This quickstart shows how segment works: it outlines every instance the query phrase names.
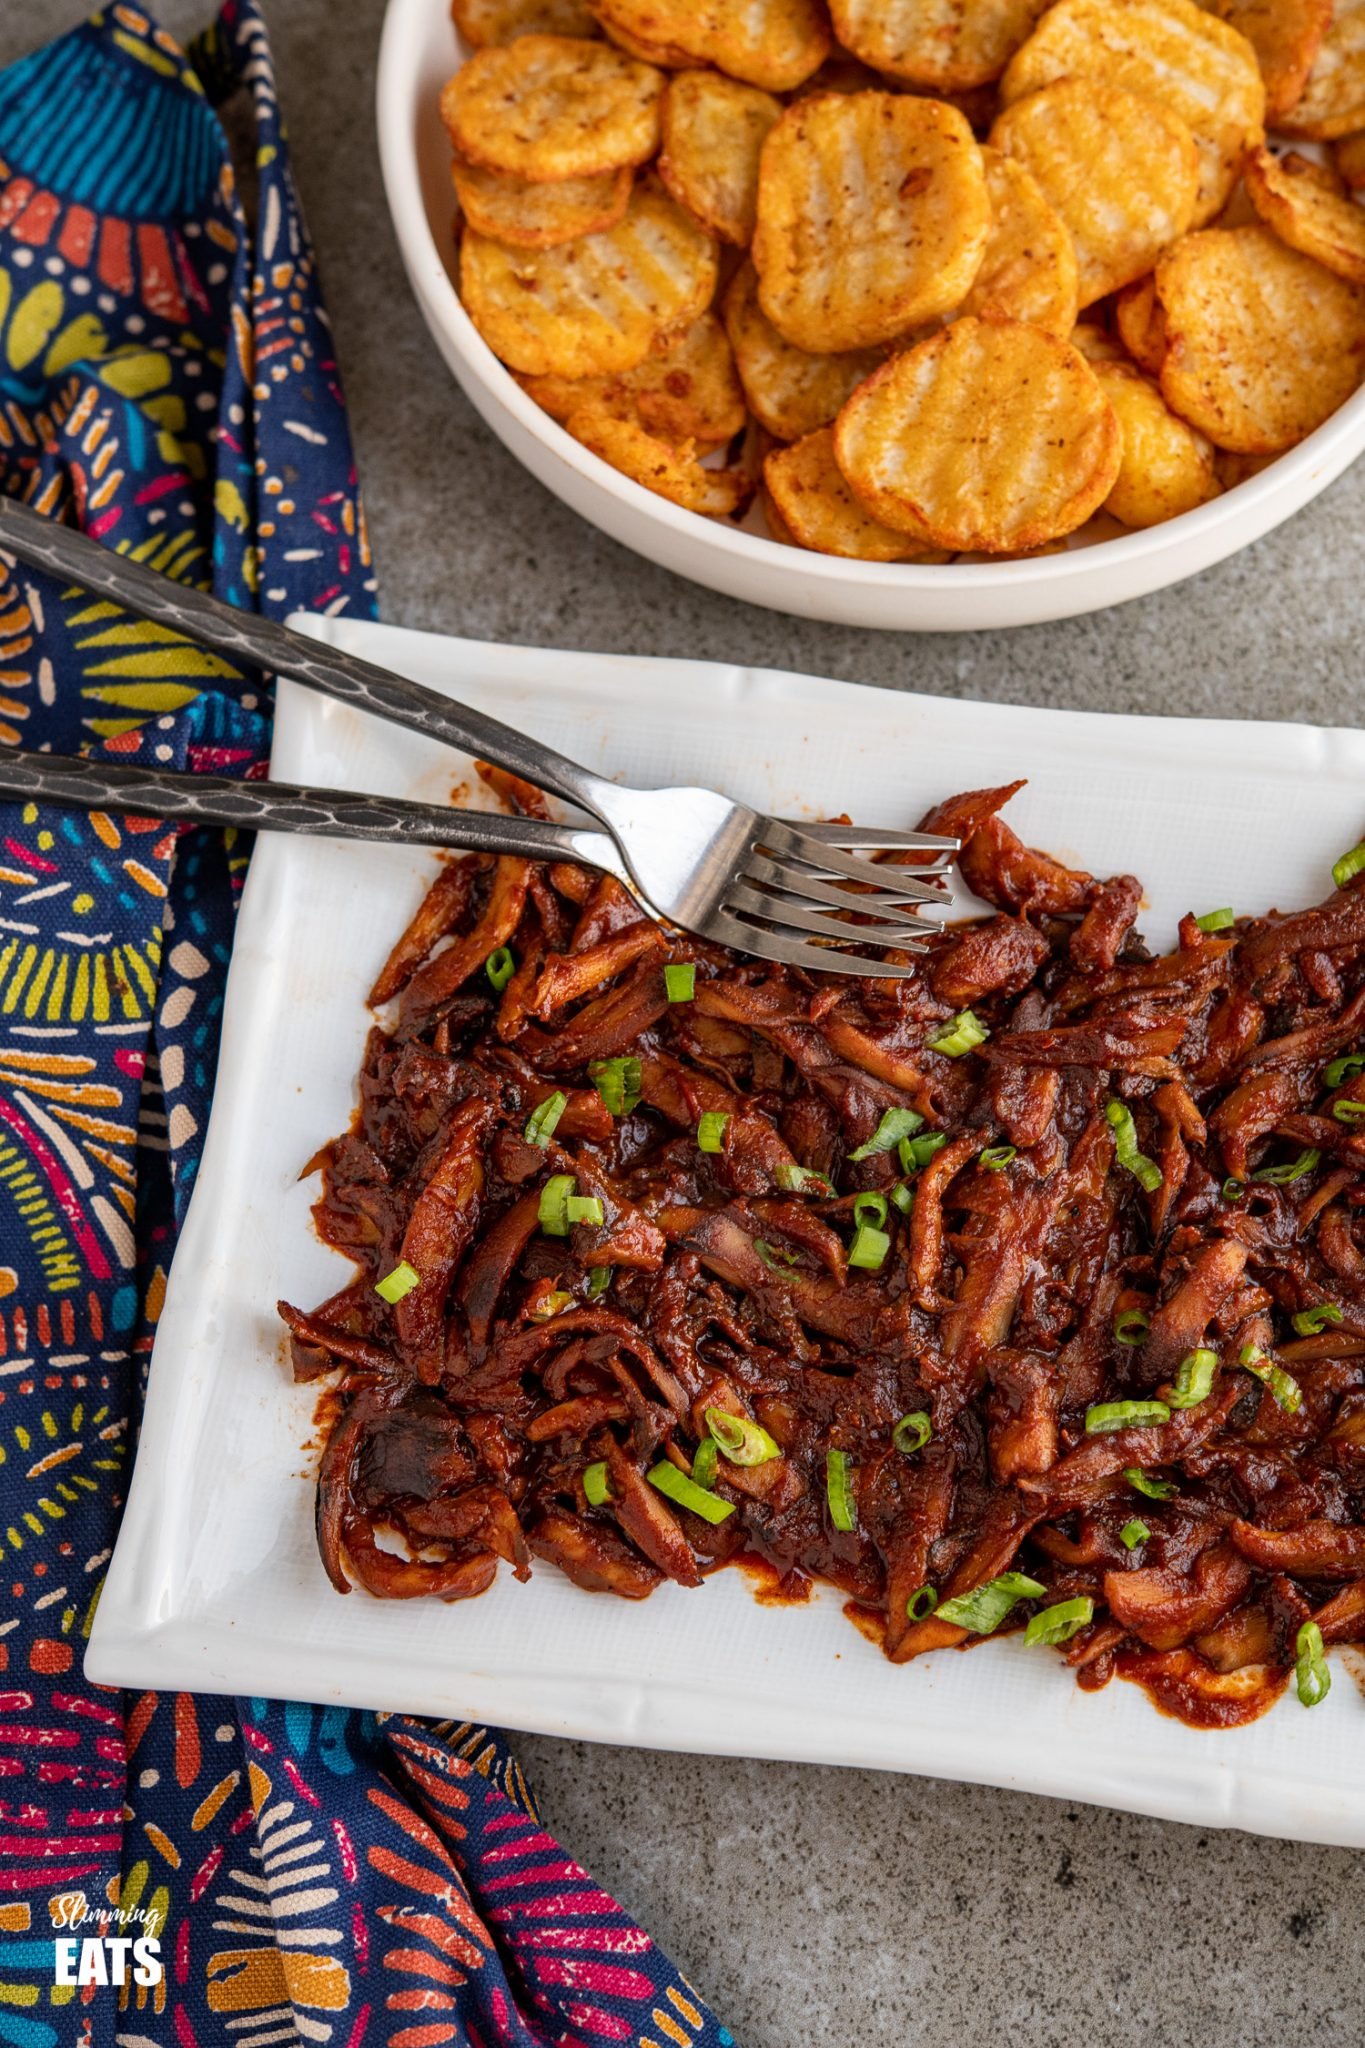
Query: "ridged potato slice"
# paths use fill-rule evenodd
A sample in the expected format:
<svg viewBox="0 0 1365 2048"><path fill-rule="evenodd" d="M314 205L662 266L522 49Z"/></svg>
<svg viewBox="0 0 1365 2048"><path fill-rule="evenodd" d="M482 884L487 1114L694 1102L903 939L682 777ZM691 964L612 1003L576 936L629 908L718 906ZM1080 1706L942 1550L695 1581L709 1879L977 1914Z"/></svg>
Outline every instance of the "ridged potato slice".
<svg viewBox="0 0 1365 2048"><path fill-rule="evenodd" d="M664 49L694 65L711 65L735 78L771 92L793 91L814 73L829 53L833 42L822 0L594 0L594 9L608 34L629 39L628 46Z"/></svg>
<svg viewBox="0 0 1365 2048"><path fill-rule="evenodd" d="M520 378L530 397L562 424L571 414L590 406L636 421L650 433L670 442L692 441L709 446L729 441L744 428L747 416L745 398L725 329L716 315L706 311L680 334L662 337L637 367L617 377L570 378L549 376Z"/></svg>
<svg viewBox="0 0 1365 2048"><path fill-rule="evenodd" d="M452 161L452 181L465 220L474 231L516 248L549 248L610 227L623 217L628 207L634 175L628 167L596 177L535 183L465 162L457 154Z"/></svg>
<svg viewBox="0 0 1365 2048"><path fill-rule="evenodd" d="M831 10L839 42L877 71L941 92L969 91L997 80L1011 57L1027 38L1049 0L831 0Z"/></svg>
<svg viewBox="0 0 1365 2048"><path fill-rule="evenodd" d="M1135 367L1113 363L1094 364L1094 374L1119 420L1123 444L1121 467L1103 508L1128 527L1142 530L1194 509L1220 494L1213 445L1196 429L1171 411L1157 386Z"/></svg>
<svg viewBox="0 0 1365 2048"><path fill-rule="evenodd" d="M466 161L536 182L595 176L644 162L656 153L660 136L660 104L665 81L660 71L602 43L563 36L525 35L508 45L478 51L448 82L441 95L440 112L455 149Z"/></svg>
<svg viewBox="0 0 1365 2048"><path fill-rule="evenodd" d="M1347 136L1365 127L1365 0L1336 0L1330 27L1319 48L1300 99L1279 125L1291 134L1309 139L1328 140Z"/></svg>
<svg viewBox="0 0 1365 2048"><path fill-rule="evenodd" d="M737 247L747 247L752 238L756 217L759 164L763 142L784 111L780 102L771 95L712 71L689 70L673 76L664 95L659 173L672 195L714 234Z"/></svg>
<svg viewBox="0 0 1365 2048"><path fill-rule="evenodd" d="M1245 174L1247 189L1257 212L1282 240L1352 283L1365 286L1365 208L1346 195L1338 173L1292 152L1278 157L1262 146L1249 161Z"/></svg>
<svg viewBox="0 0 1365 2048"><path fill-rule="evenodd" d="M1049 204L1037 180L1023 163L987 146L982 152L992 219L982 263L961 309L966 314L990 315L1029 322L1065 340L1075 326L1079 309L1079 275L1076 249L1068 228Z"/></svg>
<svg viewBox="0 0 1365 2048"><path fill-rule="evenodd" d="M565 423L570 434L615 469L685 509L713 517L727 517L741 510L753 493L754 481L743 469L704 469L690 444L673 444L654 435L635 421L622 418L603 407L588 405L571 414Z"/></svg>
<svg viewBox="0 0 1365 2048"><path fill-rule="evenodd" d="M835 460L832 427L822 427L791 446L770 452L763 465L767 496L791 540L809 550L857 560L899 562L949 559L945 551L926 548L902 532L879 523L852 492Z"/></svg>

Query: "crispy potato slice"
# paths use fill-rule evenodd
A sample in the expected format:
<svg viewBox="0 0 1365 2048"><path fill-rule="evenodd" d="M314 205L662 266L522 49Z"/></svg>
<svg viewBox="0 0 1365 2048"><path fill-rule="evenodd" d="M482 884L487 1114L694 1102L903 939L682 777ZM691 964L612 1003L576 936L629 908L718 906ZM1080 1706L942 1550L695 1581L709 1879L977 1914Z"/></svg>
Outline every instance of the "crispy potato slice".
<svg viewBox="0 0 1365 2048"><path fill-rule="evenodd" d="M1248 161L1244 179L1258 213L1283 241L1355 284L1365 284L1365 208L1344 194L1336 173L1293 152L1278 157L1262 146Z"/></svg>
<svg viewBox="0 0 1365 2048"><path fill-rule="evenodd" d="M1031 32L1049 0L830 0L838 41L876 70L938 92L962 92L994 82Z"/></svg>
<svg viewBox="0 0 1365 2048"><path fill-rule="evenodd" d="M622 418L606 408L589 404L570 414L565 424L570 434L615 469L685 509L714 517L728 517L741 510L753 493L753 479L742 469L704 469L690 443L674 444L652 434L635 421Z"/></svg>
<svg viewBox="0 0 1365 2048"><path fill-rule="evenodd" d="M885 526L871 516L851 490L835 460L832 428L826 425L791 446L770 452L763 465L766 494L794 542L808 550L868 561L899 562L949 559L945 551L926 548L901 531Z"/></svg>
<svg viewBox="0 0 1365 2048"><path fill-rule="evenodd" d="M629 167L597 177L536 183L467 163L456 155L452 164L453 184L465 219L476 232L517 248L549 248L611 227L623 217L628 207L634 175Z"/></svg>
<svg viewBox="0 0 1365 2048"><path fill-rule="evenodd" d="M1118 296L1116 304L1116 320L1120 336L1129 353L1140 366L1152 376L1159 376L1167 350L1164 313L1157 296L1154 274L1128 285Z"/></svg>
<svg viewBox="0 0 1365 2048"><path fill-rule="evenodd" d="M1079 301L1079 278L1076 251L1070 232L1049 204L1032 173L1022 164L988 146L981 150L992 217L985 253L975 281L961 308L963 313L989 315L1029 322L1065 340L1076 325Z"/></svg>
<svg viewBox="0 0 1365 2048"><path fill-rule="evenodd" d="M525 35L508 45L479 51L448 82L441 95L441 115L456 151L467 161L535 182L594 176L646 161L658 150L663 73L602 43L560 36Z"/></svg>
<svg viewBox="0 0 1365 2048"><path fill-rule="evenodd" d="M712 65L739 80L775 93L794 90L814 73L830 52L832 41L822 0L747 0L740 6L733 0L594 0L594 10L609 35L627 37L642 48L651 46L682 53L692 65Z"/></svg>
<svg viewBox="0 0 1365 2048"><path fill-rule="evenodd" d="M1295 445L1325 421L1358 386L1365 363L1365 294L1277 238L1267 227L1231 230L1207 230L1187 237L1157 265L1156 288L1164 311L1169 348L1161 372L1161 388L1169 405L1219 446L1238 453L1272 453Z"/></svg>
<svg viewBox="0 0 1365 2048"><path fill-rule="evenodd" d="M1350 135L1365 127L1365 0L1336 0L1331 25L1318 51L1301 97L1280 124L1288 133L1309 139L1330 140Z"/></svg>
<svg viewBox="0 0 1365 2048"><path fill-rule="evenodd" d="M642 362L659 334L692 321L712 301L717 273L717 246L651 175L637 181L625 217L609 230L545 251L516 251L471 231L461 242L461 295L474 325L504 363L523 374L572 377L619 374Z"/></svg>
<svg viewBox="0 0 1365 2048"><path fill-rule="evenodd" d="M1095 364L1093 373L1118 418L1122 432L1123 450L1119 472L1104 508L1129 528L1139 529L1156 525L1205 503L1220 494L1213 446L1204 436L1170 410L1156 385L1133 366L1111 363Z"/></svg>
<svg viewBox="0 0 1365 2048"><path fill-rule="evenodd" d="M756 216L759 163L763 143L784 109L773 96L713 71L688 70L673 77L664 95L662 116L662 152L657 169L672 195L711 231L735 246L747 247L752 238Z"/></svg>
<svg viewBox="0 0 1365 2048"><path fill-rule="evenodd" d="M1336 143L1333 152L1335 166L1346 187L1352 191L1365 190L1365 132L1346 137Z"/></svg>
<svg viewBox="0 0 1365 2048"><path fill-rule="evenodd" d="M619 376L575 378L549 376L520 378L529 395L562 425L574 413L590 406L636 422L648 432L670 442L694 441L709 446L729 441L746 426L745 398L724 328L716 315L706 311L680 334L663 337L637 367Z"/></svg>
<svg viewBox="0 0 1365 2048"><path fill-rule="evenodd" d="M990 143L1033 173L1048 203L1064 222L1074 242L1079 275L1079 304L1083 308L1150 271L1160 253L1190 228L1198 200L1200 165L1197 146L1188 125L1168 107L1091 78L1049 85L1008 107L995 122Z"/></svg>
<svg viewBox="0 0 1365 2048"><path fill-rule="evenodd" d="M452 12L455 24L468 43L478 48L503 45L527 34L552 34L584 38L596 36L598 26L585 0L452 0Z"/></svg>
<svg viewBox="0 0 1365 2048"><path fill-rule="evenodd" d="M752 265L746 262L732 282L723 301L723 316L750 411L764 428L782 441L796 440L831 422L857 385L881 365L884 353L881 349L815 354L796 348L771 324L758 301L757 278Z"/></svg>
<svg viewBox="0 0 1365 2048"><path fill-rule="evenodd" d="M1302 95L1314 61L1333 19L1333 0L1203 0L1210 11L1245 35L1256 53L1266 88L1266 120L1273 126L1292 111Z"/></svg>
<svg viewBox="0 0 1365 2048"><path fill-rule="evenodd" d="M789 107L763 146L753 257L763 310L788 340L814 353L872 347L954 310L972 286L985 250L991 217L980 150L964 117L942 102L874 92L809 98Z"/></svg>
<svg viewBox="0 0 1365 2048"><path fill-rule="evenodd" d="M846 403L835 425L835 459L858 497L876 518L930 545L991 555L1040 547L1075 530L1104 502L1118 474L1123 451L1119 424L1088 362L1070 345L1027 325L966 317L887 363Z"/></svg>
<svg viewBox="0 0 1365 2048"><path fill-rule="evenodd" d="M1186 121L1201 151L1201 180L1195 225L1202 225L1218 213L1233 189L1246 151L1264 138L1265 91L1255 53L1244 36L1188 0L1057 0L1006 69L1000 90L1006 106L1063 78L1099 78L1112 86L1160 101Z"/></svg>

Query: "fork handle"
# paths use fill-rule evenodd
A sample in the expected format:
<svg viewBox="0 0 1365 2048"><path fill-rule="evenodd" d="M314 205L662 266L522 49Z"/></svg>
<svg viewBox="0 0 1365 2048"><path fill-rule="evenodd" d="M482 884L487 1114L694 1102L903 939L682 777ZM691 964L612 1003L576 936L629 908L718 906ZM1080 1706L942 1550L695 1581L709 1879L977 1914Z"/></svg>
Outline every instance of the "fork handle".
<svg viewBox="0 0 1365 2048"><path fill-rule="evenodd" d="M611 789L590 771L497 720L404 677L294 631L266 617L230 606L208 593L173 580L106 548L74 528L49 520L13 498L0 494L0 549L29 567L69 581L236 663L283 675L320 693L491 762L601 818Z"/></svg>
<svg viewBox="0 0 1365 2048"><path fill-rule="evenodd" d="M218 775L188 775L138 764L41 754L0 746L0 795L43 801L87 811L105 811L188 822L380 842L392 842L585 863L625 876L610 839L593 829L386 798L337 789L314 789L267 781L242 781Z"/></svg>

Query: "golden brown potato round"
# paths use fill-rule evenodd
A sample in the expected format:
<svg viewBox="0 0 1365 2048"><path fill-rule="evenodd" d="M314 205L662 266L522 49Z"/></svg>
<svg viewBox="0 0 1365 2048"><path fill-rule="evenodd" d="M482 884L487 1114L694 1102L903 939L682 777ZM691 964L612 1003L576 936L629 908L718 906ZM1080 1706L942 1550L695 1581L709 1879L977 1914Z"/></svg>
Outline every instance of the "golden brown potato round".
<svg viewBox="0 0 1365 2048"><path fill-rule="evenodd" d="M711 517L730 517L742 509L753 493L753 479L743 469L704 469L689 444L677 445L653 435L635 421L622 418L607 409L589 404L571 414L565 423L568 433L615 469L682 508Z"/></svg>
<svg viewBox="0 0 1365 2048"><path fill-rule="evenodd" d="M1129 528L1148 528L1194 509L1220 494L1212 443L1169 409L1157 386L1133 366L1101 362L1093 367L1100 387L1118 417L1123 439L1123 455L1118 475L1105 502L1105 509Z"/></svg>
<svg viewBox="0 0 1365 2048"><path fill-rule="evenodd" d="M550 34L587 38L598 34L597 24L585 0L452 0L452 12L457 27L469 43L476 47L500 46L526 34Z"/></svg>
<svg viewBox="0 0 1365 2048"><path fill-rule="evenodd" d="M808 98L791 105L763 144L753 256L763 310L788 340L817 354L875 346L953 310L971 288L984 253L991 217L980 150L964 118L944 103L886 93Z"/></svg>
<svg viewBox="0 0 1365 2048"><path fill-rule="evenodd" d="M982 263L960 311L1030 322L1065 340L1075 327L1079 306L1079 277L1076 251L1070 232L1048 203L1034 176L1024 165L988 146L982 153L991 212L991 226Z"/></svg>
<svg viewBox="0 0 1365 2048"><path fill-rule="evenodd" d="M726 292L723 309L725 323L749 407L761 425L780 440L794 441L831 422L854 389L881 364L885 353L881 349L815 354L795 348L773 326L759 304L756 275L751 264L745 263Z"/></svg>
<svg viewBox="0 0 1365 2048"><path fill-rule="evenodd" d="M601 43L561 36L525 35L508 45L478 51L449 81L441 94L441 114L455 150L468 162L534 181L591 177L647 161L658 149L663 73Z"/></svg>
<svg viewBox="0 0 1365 2048"><path fill-rule="evenodd" d="M1280 241L1267 227L1209 230L1187 237L1157 266L1156 288L1165 316L1168 351L1160 374L1166 403L1220 447L1239 453L1272 453L1293 446L1322 424L1358 386L1365 363L1365 293Z"/></svg>
<svg viewBox="0 0 1365 2048"><path fill-rule="evenodd" d="M1152 376L1159 376L1167 350L1163 310L1157 297L1154 274L1133 282L1119 294L1116 304L1116 320L1120 336L1128 352L1139 365Z"/></svg>
<svg viewBox="0 0 1365 2048"><path fill-rule="evenodd" d="M856 494L873 516L930 546L992 554L1036 548L1076 530L1104 502L1118 474L1123 449L1118 422L1090 366L1074 348L1030 326L967 317L893 359L856 391L840 413L835 429L835 458Z"/></svg>
<svg viewBox="0 0 1365 2048"><path fill-rule="evenodd" d="M730 0L594 0L594 9L609 35L626 37L642 48L662 48L694 65L712 65L735 78L773 92L793 91L815 72L832 48L828 22L821 0Z"/></svg>
<svg viewBox="0 0 1365 2048"><path fill-rule="evenodd" d="M830 0L836 33L843 46L880 72L938 92L963 92L994 82L1033 29L1048 0L962 0Z"/></svg>
<svg viewBox="0 0 1365 2048"><path fill-rule="evenodd" d="M1349 135L1365 127L1365 0L1336 0L1331 24L1316 56L1303 91L1291 112L1279 123L1288 133L1311 139L1328 140Z"/></svg>
<svg viewBox="0 0 1365 2048"><path fill-rule="evenodd" d="M670 192L710 231L734 246L748 247L755 226L760 155L764 141L782 114L782 104L769 94L713 71L688 70L675 75L664 94L662 121L663 148L657 169Z"/></svg>
<svg viewBox="0 0 1365 2048"><path fill-rule="evenodd" d="M1293 152L1278 158L1263 146L1249 159L1245 174L1246 186L1257 212L1282 240L1357 285L1365 284L1365 208L1346 196L1336 173Z"/></svg>
<svg viewBox="0 0 1365 2048"><path fill-rule="evenodd" d="M745 399L726 332L716 315L707 311L681 333L662 337L635 368L615 377L524 377L518 380L536 402L562 425L573 413L592 406L635 421L651 434L671 443L694 441L707 447L727 442L744 428L747 417Z"/></svg>
<svg viewBox="0 0 1365 2048"><path fill-rule="evenodd" d="M1266 120L1273 126L1292 112L1302 95L1315 58L1331 24L1334 0L1203 0L1215 14L1247 37L1256 53L1267 92Z"/></svg>
<svg viewBox="0 0 1365 2048"><path fill-rule="evenodd" d="M591 178L558 180L552 183L535 183L464 162L457 154L452 163L453 184L466 222L477 232L517 248L548 248L609 228L622 218L628 208L634 173L628 168Z"/></svg>
<svg viewBox="0 0 1365 2048"><path fill-rule="evenodd" d="M791 446L771 452L763 463L767 495L791 539L810 550L853 559L883 562L947 560L945 552L926 549L903 532L883 525L869 514L851 490L835 460L832 429L826 425Z"/></svg>

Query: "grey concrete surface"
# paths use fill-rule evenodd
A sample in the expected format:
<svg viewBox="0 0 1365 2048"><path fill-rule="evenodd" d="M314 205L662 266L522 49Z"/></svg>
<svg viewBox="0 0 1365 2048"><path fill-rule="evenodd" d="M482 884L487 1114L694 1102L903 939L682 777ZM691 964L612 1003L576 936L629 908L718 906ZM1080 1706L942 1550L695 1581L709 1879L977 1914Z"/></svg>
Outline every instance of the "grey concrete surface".
<svg viewBox="0 0 1365 2048"><path fill-rule="evenodd" d="M640 1917L730 2024L742 2048L805 2048L831 2040L867 2048L1077 2048L1200 2041L1204 2048L1252 2048L1288 2037L1354 2045L1365 2030L1365 1859L1346 1853L1189 1829L1017 1795L883 1775L674 1757L527 1738L519 1746L551 1829ZM385 615L394 621L496 639L795 666L852 680L1027 704L1355 723L1360 711L1365 464L1275 536L1193 583L1121 611L1006 636L889 637L796 622L712 596L638 560L581 523L514 465L451 384L409 298L385 215L372 134L371 87L384 0L266 0L301 188L319 248L373 526ZM0 0L0 62L82 18L86 0ZM161 0L164 25L183 36L206 18L210 0Z"/></svg>

